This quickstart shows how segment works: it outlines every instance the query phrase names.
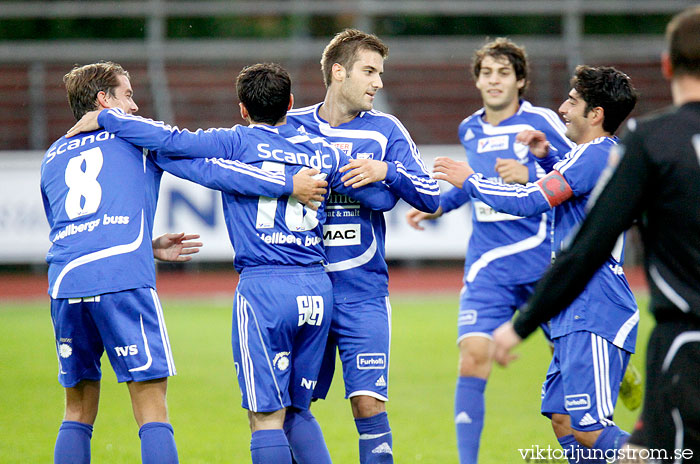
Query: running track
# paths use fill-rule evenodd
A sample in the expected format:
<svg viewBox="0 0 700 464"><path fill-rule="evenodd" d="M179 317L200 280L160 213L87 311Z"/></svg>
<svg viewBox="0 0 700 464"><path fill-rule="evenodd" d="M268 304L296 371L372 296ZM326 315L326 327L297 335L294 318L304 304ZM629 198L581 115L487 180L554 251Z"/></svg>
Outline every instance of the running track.
<svg viewBox="0 0 700 464"><path fill-rule="evenodd" d="M183 271L160 272L157 277L158 294L162 297L190 297L194 298L211 297L226 297L233 298L234 290L239 276L233 271L203 272L190 272L183 268ZM393 268L390 272L390 293L428 294L458 292L462 285L462 269L458 267L441 268L426 267L422 268ZM23 274L0 274L0 307L4 301L17 300L26 300L47 298L47 281L45 275ZM646 280L642 268L631 268L625 270L630 286L635 292L647 290Z"/></svg>

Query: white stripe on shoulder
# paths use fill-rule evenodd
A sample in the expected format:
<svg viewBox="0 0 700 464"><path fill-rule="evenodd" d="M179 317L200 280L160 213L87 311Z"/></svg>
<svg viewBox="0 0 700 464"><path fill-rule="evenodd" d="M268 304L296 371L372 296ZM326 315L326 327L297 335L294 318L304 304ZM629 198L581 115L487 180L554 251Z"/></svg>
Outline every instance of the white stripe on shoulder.
<svg viewBox="0 0 700 464"><path fill-rule="evenodd" d="M294 115L299 115L308 114L313 112L323 103L317 103L317 104L310 106L299 108L292 109L287 112L287 114Z"/></svg>
<svg viewBox="0 0 700 464"><path fill-rule="evenodd" d="M402 134L409 145L412 156L418 165L425 174L429 176L429 172L424 164L417 147L406 128L404 126L396 117L390 114L384 113L374 110L369 113L375 116L387 118L392 121Z"/></svg>

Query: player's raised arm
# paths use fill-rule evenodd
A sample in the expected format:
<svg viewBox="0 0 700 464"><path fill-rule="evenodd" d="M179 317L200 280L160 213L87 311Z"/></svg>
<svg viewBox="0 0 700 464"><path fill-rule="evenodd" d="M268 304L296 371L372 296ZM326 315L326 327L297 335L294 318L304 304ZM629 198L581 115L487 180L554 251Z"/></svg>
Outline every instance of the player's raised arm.
<svg viewBox="0 0 700 464"><path fill-rule="evenodd" d="M432 213L436 211L440 205L440 190L437 182L430 174L424 163L416 146L405 128L396 118L390 117L395 125L390 134L390 140L386 152L391 153L393 160L387 163L388 167L386 182L390 189L410 205L421 211Z"/></svg>
<svg viewBox="0 0 700 464"><path fill-rule="evenodd" d="M237 152L240 142L236 128L200 129L194 132L185 129L181 130L176 127L168 125L163 122L126 114L117 109L102 110L97 117L98 124L110 133L115 135L137 146L158 151L161 155L187 157L224 157L234 159L233 155Z"/></svg>

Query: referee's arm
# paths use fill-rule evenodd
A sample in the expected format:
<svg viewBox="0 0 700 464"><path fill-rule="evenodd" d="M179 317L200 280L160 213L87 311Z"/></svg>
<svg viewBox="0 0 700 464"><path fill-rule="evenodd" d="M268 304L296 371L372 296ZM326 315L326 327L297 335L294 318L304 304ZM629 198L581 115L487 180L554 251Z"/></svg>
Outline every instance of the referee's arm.
<svg viewBox="0 0 700 464"><path fill-rule="evenodd" d="M611 252L620 234L631 226L635 218L639 217L644 205L650 173L647 159L632 133L623 143L626 143L626 151L619 165L587 216L569 249L559 255L553 265L539 282L533 294L526 304L521 308L513 322L514 331L523 339L529 335L542 323L546 322L570 305L573 301L584 289L594 274L604 263Z"/></svg>

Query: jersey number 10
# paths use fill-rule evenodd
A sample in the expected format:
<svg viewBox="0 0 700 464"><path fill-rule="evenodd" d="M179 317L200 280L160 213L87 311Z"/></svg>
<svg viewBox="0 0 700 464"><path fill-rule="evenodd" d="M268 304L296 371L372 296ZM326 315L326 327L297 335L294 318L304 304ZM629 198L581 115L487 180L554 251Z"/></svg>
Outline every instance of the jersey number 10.
<svg viewBox="0 0 700 464"><path fill-rule="evenodd" d="M317 212L309 209L300 203L293 197L288 197L285 213L285 224L289 230L298 232L311 230L315 228L318 224ZM256 228L261 229L266 229L273 228L279 199L262 196L259 197L256 220ZM262 163L261 169L268 171L284 172L285 168L285 164L271 161L266 161Z"/></svg>

